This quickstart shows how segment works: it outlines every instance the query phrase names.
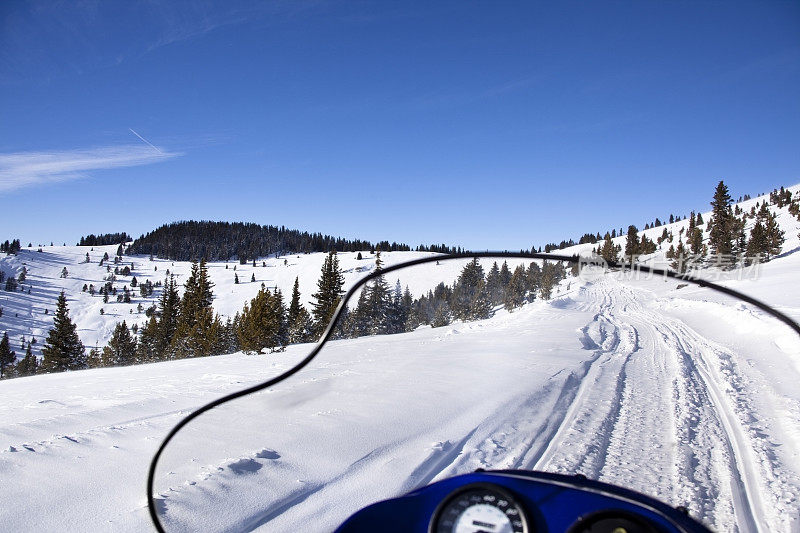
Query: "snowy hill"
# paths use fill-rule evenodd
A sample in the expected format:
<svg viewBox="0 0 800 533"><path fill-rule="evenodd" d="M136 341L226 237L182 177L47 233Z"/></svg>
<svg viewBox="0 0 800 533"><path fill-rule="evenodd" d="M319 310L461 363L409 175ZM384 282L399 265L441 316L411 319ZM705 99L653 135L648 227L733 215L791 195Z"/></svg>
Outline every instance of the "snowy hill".
<svg viewBox="0 0 800 533"><path fill-rule="evenodd" d="M665 241L658 245L656 253L640 257L640 262L661 268L669 268L670 260L664 257L671 244L677 246L679 237L687 244L686 234L689 226L689 219L683 219L673 223L665 223L660 226L647 229L639 228L639 239L644 235L650 240L656 242L665 229L673 234L673 242ZM788 206L779 209L774 205L769 205L769 210L778 216L778 223L785 234L786 241L783 246L783 254L796 251L800 245L798 234L800 230L800 222L788 212ZM769 192L767 194L732 204L748 213L758 204L769 202ZM576 254L581 255L588 254L602 242L596 244L580 244L566 248L553 253L562 253L568 255ZM622 234L612 239L613 244L621 246L624 251L626 242L626 235ZM800 184L785 188L795 196L800 192ZM710 210L698 210L706 223L712 214ZM700 227L703 231L704 242L708 242L709 233L704 222ZM753 225L753 220L749 219L746 228L748 235ZM719 273L713 272L713 276Z"/></svg>
<svg viewBox="0 0 800 533"><path fill-rule="evenodd" d="M128 326L143 326L147 320L144 310L157 302L161 290L157 288L151 297L143 298L131 282L135 276L137 284L163 282L167 272L174 275L181 291L190 271L191 263L156 259L150 260L148 256L124 256L121 263L113 264L117 246L44 246L41 253L35 248L24 248L15 256L0 256L0 268L6 275L17 277L24 267L27 271L27 280L22 283L24 290L15 292L0 291L0 307L4 308L0 321L0 332L8 332L12 347L21 358L24 349L19 349L21 337L38 339L33 352L38 355L47 333L53 324L52 315L58 294L63 290L67 296L71 319L76 323L82 342L88 347L105 345L118 322L125 320ZM264 258L241 266L238 262L214 262L208 264L209 276L214 285L213 309L223 317L232 317L257 294L263 284L271 289L279 288L287 299L297 277L304 303L310 312L311 295L315 293L325 253L313 253ZM345 289L375 268L375 256L363 250L361 260L357 260L358 252L342 252L337 255L345 277ZM408 280L410 291L417 297L441 282L450 283L457 278L463 262L442 264L435 277ZM131 268L131 276L116 275L115 285L119 296L126 285L131 291L131 303L120 303L114 295L105 304L99 293L92 295L82 290L84 285L93 285L97 291L116 267L121 270L126 266ZM435 254L428 252L383 252L381 256L385 266ZM107 252L111 260L101 266L99 262ZM60 277L64 268L69 272L66 278ZM395 280L390 278L389 282L393 288ZM91 262L85 263L87 252ZM235 284L235 274L240 280Z"/></svg>

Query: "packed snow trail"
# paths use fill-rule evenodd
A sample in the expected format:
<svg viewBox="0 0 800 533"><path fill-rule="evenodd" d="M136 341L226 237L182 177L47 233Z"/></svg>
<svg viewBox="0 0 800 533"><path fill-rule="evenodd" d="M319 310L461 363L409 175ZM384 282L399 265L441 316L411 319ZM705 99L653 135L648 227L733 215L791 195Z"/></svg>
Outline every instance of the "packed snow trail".
<svg viewBox="0 0 800 533"><path fill-rule="evenodd" d="M789 530L796 523L797 476L791 475L779 480L780 490L760 482L781 477L786 465L776 464L769 437L754 427L759 417L742 402L733 403L727 392L740 390L729 381L737 377L731 353L700 335L680 321L649 309L646 303L653 295L606 279L585 289L591 299L602 303L593 325L602 335L597 341L603 353L582 385L582 391L547 452L531 467L556 472L575 473L639 490L676 505L685 505L693 515L718 530L767 531ZM716 370L723 359L731 371L727 380ZM615 342L608 344L608 326L613 326ZM774 462L756 460L753 449Z"/></svg>

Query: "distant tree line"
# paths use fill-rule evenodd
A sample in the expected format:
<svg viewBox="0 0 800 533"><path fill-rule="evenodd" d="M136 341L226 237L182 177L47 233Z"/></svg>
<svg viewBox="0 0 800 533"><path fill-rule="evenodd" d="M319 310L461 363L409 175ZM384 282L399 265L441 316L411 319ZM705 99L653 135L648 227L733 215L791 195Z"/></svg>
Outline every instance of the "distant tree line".
<svg viewBox="0 0 800 533"><path fill-rule="evenodd" d="M335 251L339 252L380 249L384 251L410 251L411 247L405 244L383 241L376 243L358 239L347 239L289 229L283 226L265 226L251 223L199 221L182 221L165 225L136 239L125 253L151 255L164 259L188 261L203 258L209 261L238 259L241 264L257 258L273 254L306 253ZM417 250L448 252L454 249L445 245L419 246Z"/></svg>
<svg viewBox="0 0 800 533"><path fill-rule="evenodd" d="M98 235L90 234L84 237L81 237L77 245L82 246L99 246L119 244L131 241L132 239L127 233L122 232L120 233L107 233Z"/></svg>
<svg viewBox="0 0 800 533"><path fill-rule="evenodd" d="M7 240L0 244L0 253L5 253L9 255L16 255L20 251L21 247L20 240L18 239L14 239L11 241Z"/></svg>

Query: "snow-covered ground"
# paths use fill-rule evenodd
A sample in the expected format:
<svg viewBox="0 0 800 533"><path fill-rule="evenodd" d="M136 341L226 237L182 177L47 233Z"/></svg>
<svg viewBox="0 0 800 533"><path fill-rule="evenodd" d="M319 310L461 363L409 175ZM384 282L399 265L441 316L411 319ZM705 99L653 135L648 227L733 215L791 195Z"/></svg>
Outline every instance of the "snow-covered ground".
<svg viewBox="0 0 800 533"><path fill-rule="evenodd" d="M717 531L797 531L800 522L800 337L761 312L704 289L659 279L627 279L611 273L588 281L565 280L553 301L537 301L511 313L499 310L492 319L409 333L332 342L307 369L267 391L226 404L187 425L167 450L156 477L157 497L166 524L176 530L331 530L352 511L373 501L455 474L479 468L531 468L584 475L636 489L675 505L686 505L692 514ZM0 516L3 531L140 531L150 529L144 488L147 466L163 436L189 411L219 396L262 381L291 367L310 347L302 344L274 354L225 356L22 378L0 382L0 479L4 488ZM730 276L722 283L758 297L800 320L798 222L780 215L787 236L784 255L763 266L757 277ZM281 258L256 269L289 286L298 274L306 298L317 279L323 256L316 253L316 263L291 273ZM232 286L232 272L221 264L213 269L220 312ZM408 284L452 282L461 266L442 262L442 279L412 274ZM372 262L341 258L346 270ZM251 267L238 267L241 280L249 280ZM385 254L388 265L410 256ZM159 262L158 276L171 264Z"/></svg>

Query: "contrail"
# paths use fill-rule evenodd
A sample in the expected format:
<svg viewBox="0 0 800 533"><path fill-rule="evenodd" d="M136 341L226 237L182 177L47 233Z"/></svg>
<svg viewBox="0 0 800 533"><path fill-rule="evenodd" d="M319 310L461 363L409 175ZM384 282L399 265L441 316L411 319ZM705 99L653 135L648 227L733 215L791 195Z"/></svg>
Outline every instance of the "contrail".
<svg viewBox="0 0 800 533"><path fill-rule="evenodd" d="M130 131L141 140L150 146L158 152L163 153L161 150L151 143L144 138L131 128L129 128L129 132Z"/></svg>

